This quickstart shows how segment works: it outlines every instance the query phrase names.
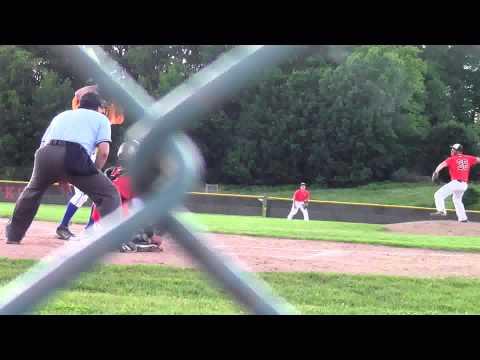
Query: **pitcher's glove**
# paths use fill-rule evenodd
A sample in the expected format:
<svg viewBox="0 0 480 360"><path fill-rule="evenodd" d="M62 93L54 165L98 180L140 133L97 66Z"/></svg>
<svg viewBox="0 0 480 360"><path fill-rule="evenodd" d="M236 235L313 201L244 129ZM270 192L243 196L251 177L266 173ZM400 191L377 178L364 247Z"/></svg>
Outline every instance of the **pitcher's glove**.
<svg viewBox="0 0 480 360"><path fill-rule="evenodd" d="M439 182L439 174L438 172L434 172L432 175L432 182L436 184L440 183Z"/></svg>
<svg viewBox="0 0 480 360"><path fill-rule="evenodd" d="M307 203L309 202L304 202L303 206L305 210L306 209L307 209L309 204Z"/></svg>

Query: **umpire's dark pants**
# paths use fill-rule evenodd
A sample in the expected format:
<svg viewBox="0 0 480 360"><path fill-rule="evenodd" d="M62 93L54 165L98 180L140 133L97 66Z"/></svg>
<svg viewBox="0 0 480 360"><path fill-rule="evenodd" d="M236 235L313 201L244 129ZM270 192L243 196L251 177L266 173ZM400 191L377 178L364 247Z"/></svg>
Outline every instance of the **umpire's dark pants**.
<svg viewBox="0 0 480 360"><path fill-rule="evenodd" d="M36 151L35 156L33 173L28 184L18 198L12 217L6 227L7 241L20 242L31 224L38 210L42 196L50 185L58 181L66 181L72 184L89 196L96 205L101 215L105 216L117 209L121 204L119 195L113 184L100 170L97 174L88 176L72 176L66 173L64 162L66 151L65 145L45 145Z"/></svg>

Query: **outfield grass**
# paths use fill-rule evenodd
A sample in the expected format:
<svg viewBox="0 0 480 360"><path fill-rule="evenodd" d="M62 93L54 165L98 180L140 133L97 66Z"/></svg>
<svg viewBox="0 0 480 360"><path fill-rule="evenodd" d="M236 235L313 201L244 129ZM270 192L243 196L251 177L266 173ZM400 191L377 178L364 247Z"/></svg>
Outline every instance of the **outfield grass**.
<svg viewBox="0 0 480 360"><path fill-rule="evenodd" d="M313 273L260 273L259 275L271 285L274 290L292 304L303 314L480 314L480 304L477 300L480 295L480 280L460 278L436 279L420 279L379 276L359 276ZM56 296L51 298L34 312L38 314L243 314L243 310L221 291L211 285L201 272L148 265L123 266L115 265L101 265L91 272L83 275L67 289L59 291ZM0 258L0 285L4 284L31 266L34 262L22 260L9 260Z"/></svg>
<svg viewBox="0 0 480 360"><path fill-rule="evenodd" d="M374 203L388 205L418 206L421 207L435 207L433 198L434 192L440 187L429 182L420 182L416 183L408 182L403 183L386 181L374 183L368 185L351 188L329 188L309 187L312 200L351 202L366 203ZM266 195L274 197L278 197L291 198L293 193L298 187L294 185L282 186L246 186L221 185L219 190L223 193L253 195ZM467 206L467 210L480 210L480 202ZM450 197L446 202L447 207L453 209L453 204ZM480 184L471 183L469 186L474 188L480 191Z"/></svg>
<svg viewBox="0 0 480 360"><path fill-rule="evenodd" d="M199 230L217 233L284 238L306 240L319 240L394 246L403 247L437 249L463 251L480 251L480 238L476 237L435 236L402 234L386 231L382 225L350 223L344 222L314 221L305 222L301 220L288 221L284 219L242 216L201 214L188 213L179 215L200 225ZM42 205L36 216L36 220L60 222L65 207L56 205ZM73 220L77 223L86 223L89 213L89 208L82 208L76 214ZM13 210L13 204L7 203L0 203L0 217L9 216Z"/></svg>
<svg viewBox="0 0 480 360"><path fill-rule="evenodd" d="M434 236L405 234L389 232L382 225L321 221L312 221L306 222L302 220L290 221L283 219L246 216L212 215L208 214L187 214L183 217L201 223L204 229L210 232L232 234L310 240L330 240L343 242L421 248L467 251L480 251L480 238L474 237Z"/></svg>
<svg viewBox="0 0 480 360"><path fill-rule="evenodd" d="M46 221L59 222L62 218L64 214L66 206L62 205L58 205L42 204L40 207L35 219L41 221ZM90 213L90 208L86 207L81 207L76 213L73 219L72 219L74 223L85 224L87 223ZM0 217L9 217L13 212L14 207L15 203L5 202L0 202Z"/></svg>

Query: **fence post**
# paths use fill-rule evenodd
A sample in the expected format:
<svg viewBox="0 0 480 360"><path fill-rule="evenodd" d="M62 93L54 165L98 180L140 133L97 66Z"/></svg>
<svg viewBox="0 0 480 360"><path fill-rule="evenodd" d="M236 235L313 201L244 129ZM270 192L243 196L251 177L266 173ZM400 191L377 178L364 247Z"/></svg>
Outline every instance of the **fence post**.
<svg viewBox="0 0 480 360"><path fill-rule="evenodd" d="M268 196L264 195L259 200L261 201L262 205L262 217L267 217L268 201Z"/></svg>

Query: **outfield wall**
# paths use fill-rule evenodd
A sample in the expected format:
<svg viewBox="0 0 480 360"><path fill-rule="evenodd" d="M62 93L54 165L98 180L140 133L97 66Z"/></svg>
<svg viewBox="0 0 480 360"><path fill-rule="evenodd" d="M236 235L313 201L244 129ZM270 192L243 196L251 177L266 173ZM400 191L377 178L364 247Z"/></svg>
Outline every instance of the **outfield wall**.
<svg viewBox="0 0 480 360"><path fill-rule="evenodd" d="M27 183L22 181L10 181L0 180L0 202L15 202L23 190ZM54 184L48 188L42 199L42 203L51 204L65 204L69 201L70 196L64 193L62 189L57 185L59 184Z"/></svg>
<svg viewBox="0 0 480 360"><path fill-rule="evenodd" d="M311 200L308 208L310 220L340 221L360 223L383 224L431 220L430 213L436 210L432 208L356 203L355 203ZM237 215L252 215L279 218L286 218L292 206L292 200L283 198L237 195L197 193L190 193L184 205L192 212ZM467 211L470 220L480 222L480 211ZM457 220L454 211L449 209L447 219ZM298 211L295 219L303 219L302 211Z"/></svg>
<svg viewBox="0 0 480 360"><path fill-rule="evenodd" d="M431 220L430 213L436 209L430 208L371 204L323 201L311 200L308 208L310 219L315 220L340 221L360 223L383 224ZM184 206L191 211L197 213L203 213L233 215L262 216L277 218L286 218L291 208L291 200L282 198L241 195L220 194L197 192L190 192L186 198ZM15 202L27 182L9 181L0 181L0 202ZM53 185L46 191L41 203L52 204L66 204L70 196L65 194L58 185ZM467 211L470 220L480 222L480 211ZM447 219L456 220L455 212L449 209ZM298 211L295 219L303 219L302 211Z"/></svg>

